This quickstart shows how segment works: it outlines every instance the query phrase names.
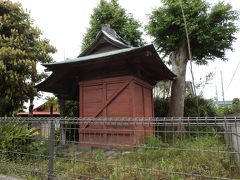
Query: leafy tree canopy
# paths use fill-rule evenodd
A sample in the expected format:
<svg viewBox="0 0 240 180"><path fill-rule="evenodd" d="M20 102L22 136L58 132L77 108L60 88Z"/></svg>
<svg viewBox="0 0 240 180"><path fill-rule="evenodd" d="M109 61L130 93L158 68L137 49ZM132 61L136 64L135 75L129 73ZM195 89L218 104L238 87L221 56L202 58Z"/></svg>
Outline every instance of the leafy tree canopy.
<svg viewBox="0 0 240 180"><path fill-rule="evenodd" d="M181 2L185 14L193 58L199 64L206 64L208 60L212 60L215 58L221 58L222 60L226 60L225 54L225 50L228 49L232 50L232 43L235 39L234 34L237 30L236 24L234 23L238 17L238 13L232 10L231 5L220 2L211 7L206 1L202 0L162 0L162 6L154 10L150 16L149 23L147 27L148 33L155 38L155 42L159 49L163 54L168 55L179 47L185 41L186 43L186 36L184 26L184 22L180 4Z"/></svg>
<svg viewBox="0 0 240 180"><path fill-rule="evenodd" d="M139 29L140 27L140 23L136 20L133 18L132 14L128 14L124 8L123 8L119 5L117 0L110 0L112 1L108 2L105 0L101 0L99 5L93 10L93 14L91 15L90 24L90 28L87 29L87 32L84 37L82 46L82 50L85 50L91 43L95 38L97 34L101 29L102 24L109 24L111 28L115 30L122 38L130 42L130 44L134 46L138 46L143 44L143 42L141 38L142 33Z"/></svg>
<svg viewBox="0 0 240 180"><path fill-rule="evenodd" d="M235 39L234 34L238 30L235 22L238 18L238 13L232 9L231 4L224 4L223 2L219 2L213 6L211 6L204 0L162 0L162 6L152 11L152 12L149 18L149 22L146 28L149 34L155 38L155 43L158 47L159 51L166 56L169 56L170 64L171 62L173 72L178 76L172 83L171 90L171 97L168 116L179 117L184 116L184 104L186 89L186 84L185 80L187 64L190 58L198 64L207 64L208 61L217 58L224 60L226 60L225 53L226 55L226 50L232 49L232 44ZM191 47L191 50L192 58L188 52L188 47L189 43L187 41L186 30L188 35Z"/></svg>
<svg viewBox="0 0 240 180"><path fill-rule="evenodd" d="M238 98L233 98L232 104L235 105L233 104L238 105L240 104L240 99Z"/></svg>
<svg viewBox="0 0 240 180"><path fill-rule="evenodd" d="M10 116L17 111L22 107L24 102L28 100L29 96L34 92L34 87L30 80L34 78L35 82L37 82L43 78L43 74L33 73L37 63L39 62L44 63L52 61L52 57L48 53L53 53L57 50L51 45L50 45L48 40L40 38L42 34L39 29L33 26L33 21L30 17L29 14L24 11L20 3L14 3L8 0L2 0L0 3L0 116Z"/></svg>

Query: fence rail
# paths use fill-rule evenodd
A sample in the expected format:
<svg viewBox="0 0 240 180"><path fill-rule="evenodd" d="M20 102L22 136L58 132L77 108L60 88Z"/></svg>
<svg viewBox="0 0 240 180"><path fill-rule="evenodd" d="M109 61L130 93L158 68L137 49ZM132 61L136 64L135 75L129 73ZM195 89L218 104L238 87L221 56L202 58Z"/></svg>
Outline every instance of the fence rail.
<svg viewBox="0 0 240 180"><path fill-rule="evenodd" d="M81 118L37 118L29 117L25 118L15 117L0 117L0 174L10 175L26 179L240 179L240 117L234 117L196 118L191 117L187 118Z"/></svg>

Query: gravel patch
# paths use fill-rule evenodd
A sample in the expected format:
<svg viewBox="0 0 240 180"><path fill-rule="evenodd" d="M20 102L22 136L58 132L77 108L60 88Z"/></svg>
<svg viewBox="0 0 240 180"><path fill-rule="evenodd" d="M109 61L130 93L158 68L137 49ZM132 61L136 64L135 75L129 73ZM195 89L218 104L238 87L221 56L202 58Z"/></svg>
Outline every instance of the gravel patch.
<svg viewBox="0 0 240 180"><path fill-rule="evenodd" d="M22 179L13 177L2 175L0 175L0 180L24 180Z"/></svg>

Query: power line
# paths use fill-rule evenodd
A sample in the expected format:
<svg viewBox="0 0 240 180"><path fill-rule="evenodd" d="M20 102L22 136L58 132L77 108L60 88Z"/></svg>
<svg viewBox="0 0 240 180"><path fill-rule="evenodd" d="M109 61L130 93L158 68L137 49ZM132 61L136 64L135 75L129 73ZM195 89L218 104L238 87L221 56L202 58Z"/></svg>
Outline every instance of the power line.
<svg viewBox="0 0 240 180"><path fill-rule="evenodd" d="M228 89L232 82L235 76L237 71L240 64L240 61L239 61L237 66L233 74L233 76L232 76L230 81L228 85L226 91Z"/></svg>

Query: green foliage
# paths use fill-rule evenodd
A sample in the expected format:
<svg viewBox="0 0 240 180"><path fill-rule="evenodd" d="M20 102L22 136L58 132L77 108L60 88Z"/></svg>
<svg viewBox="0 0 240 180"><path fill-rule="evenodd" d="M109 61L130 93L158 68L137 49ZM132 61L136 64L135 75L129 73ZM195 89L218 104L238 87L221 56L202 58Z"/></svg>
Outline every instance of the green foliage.
<svg viewBox="0 0 240 180"><path fill-rule="evenodd" d="M230 153L227 148L227 147L218 136L213 136L203 135L203 136L180 139L178 139L174 142L170 143L168 147L164 146L160 139L151 136L146 142L146 146L132 150L128 149L119 151L117 150L106 151L102 149L97 149L86 152L81 152L75 151L62 154L64 158L59 157L55 157L54 171L57 179L74 179L87 178L87 176L96 177L96 179L147 179L193 179L200 178L195 175L204 176L239 179L240 175L240 169L238 165L234 163ZM41 179L41 177L33 176L35 172L47 174L47 168L42 168L47 166L47 160L42 157L42 159L27 158L25 159L14 159L11 161L5 157L0 158L0 162L8 163L9 167L17 169L24 164L24 168L31 170L17 173L15 175L29 179ZM12 169L8 171L6 169L3 174L13 174ZM4 168L0 168L0 172L2 172Z"/></svg>
<svg viewBox="0 0 240 180"><path fill-rule="evenodd" d="M79 103L75 101L67 100L65 101L64 102L64 117L79 117ZM77 139L79 139L79 123L75 122L71 122L73 123L65 124L64 123L64 128L65 130L67 141L74 141ZM53 108L60 111L60 104L58 98L54 96L55 97L46 97L47 102L43 105L45 106L44 109L46 109L50 110L51 105L53 105ZM60 130L59 133L59 138L60 136Z"/></svg>
<svg viewBox="0 0 240 180"><path fill-rule="evenodd" d="M65 102L65 109L64 116L67 117L79 117L79 102L68 100L66 101Z"/></svg>
<svg viewBox="0 0 240 180"><path fill-rule="evenodd" d="M146 28L149 34L155 38L155 43L163 54L168 55L172 52L177 50L182 43L186 43L186 36L184 26L183 16L181 10L180 2L182 2L182 6L185 14L193 58L198 64L206 64L208 60L212 60L215 58L220 58L225 60L225 51L228 49L232 49L232 42L236 39L234 35L237 30L237 27L235 23L238 18L238 13L232 10L231 5L220 2L211 7L205 0L183 0L179 1L171 0L162 0L162 6L154 10L149 17L149 23Z"/></svg>
<svg viewBox="0 0 240 180"><path fill-rule="evenodd" d="M224 117L222 116L227 116L231 114L232 114L232 113L231 109L229 105L221 105L217 107L217 116Z"/></svg>
<svg viewBox="0 0 240 180"><path fill-rule="evenodd" d="M161 139L159 139L161 138L156 136L152 136L147 139L146 140L145 145L146 143L147 147L160 147L160 146L162 143Z"/></svg>
<svg viewBox="0 0 240 180"><path fill-rule="evenodd" d="M158 97L154 97L154 109L155 117L167 117L167 115L169 107L169 98L161 98L157 96Z"/></svg>
<svg viewBox="0 0 240 180"><path fill-rule="evenodd" d="M75 101L67 100L65 100L64 103L64 117L79 117L79 103ZM53 96L54 97L46 97L47 102L45 103L43 108L49 110L50 110L51 105L53 105L53 108L56 110L60 110L60 106L59 99L57 97Z"/></svg>
<svg viewBox="0 0 240 180"><path fill-rule="evenodd" d="M234 98L232 102L232 105L233 113L240 113L240 99L238 98Z"/></svg>
<svg viewBox="0 0 240 180"><path fill-rule="evenodd" d="M138 46L143 44L141 37L142 33L139 29L140 27L140 23L133 18L132 14L128 14L125 9L120 6L117 0L110 0L112 1L108 2L105 0L101 0L100 3L94 10L90 20L90 28L87 29L87 32L84 37L82 46L82 50L85 50L91 43L95 38L97 34L101 29L102 24L109 24L111 28L115 30L122 38L130 42L130 44L134 46Z"/></svg>
<svg viewBox="0 0 240 180"><path fill-rule="evenodd" d="M162 6L153 10L149 18L149 22L146 28L149 34L155 38L155 43L159 50L165 57L168 56L173 67L173 71L178 77L172 82L171 101L170 109L168 114L172 116L184 116L184 105L185 89L185 85L186 67L187 63L190 58L198 64L207 64L209 60L214 60L215 58L219 58L223 60L227 60L225 56L227 50L232 50L232 42L236 39L234 36L238 29L237 28L236 21L238 18L238 12L232 10L231 5L220 2L211 7L205 0L162 0ZM187 27L192 57L188 53L188 44L186 36L186 31L185 27Z"/></svg>
<svg viewBox="0 0 240 180"><path fill-rule="evenodd" d="M43 108L45 110L50 110L51 106L53 106L53 109L57 110L55 111L59 110L60 106L59 108L59 103L57 98L55 96L49 97L51 96L48 96L44 99L47 100L47 101L48 102L44 103Z"/></svg>
<svg viewBox="0 0 240 180"><path fill-rule="evenodd" d="M238 115L239 112L240 114L240 102L239 98L234 98L231 105L226 105L228 104L222 105L218 105L217 110L217 115L220 116L231 116L234 115L232 116L236 115L234 116Z"/></svg>
<svg viewBox="0 0 240 180"><path fill-rule="evenodd" d="M8 0L0 1L0 93L0 116L11 116L22 107L24 102L31 96L36 94L33 85L32 81L35 83L41 80L45 76L42 74L37 74L36 69L36 64L39 62L43 63L52 61L52 57L48 53L53 53L57 50L52 46L50 45L48 40L40 38L42 34L39 29L33 26L33 21L30 17L28 13L25 12L19 3L14 3Z"/></svg>
<svg viewBox="0 0 240 180"><path fill-rule="evenodd" d="M234 98L232 102L233 105L239 105L240 103L240 99L238 98Z"/></svg>
<svg viewBox="0 0 240 180"><path fill-rule="evenodd" d="M205 98L197 96L199 97L190 96L190 95L186 97L185 102L184 113L184 117L196 117L198 116L197 111L196 98L198 98L199 105L199 109L200 117L204 117L208 116L209 117L213 117L217 115L216 110L215 104L214 104L213 100L203 99ZM166 117L168 112L169 106L169 98L163 98L155 97L154 100L154 107L155 117Z"/></svg>
<svg viewBox="0 0 240 180"><path fill-rule="evenodd" d="M37 129L28 127L28 124L24 123L20 123L16 122L17 123L7 122L3 122L5 123L1 123L0 130L0 150L9 151L14 150L12 151L20 152L24 151L29 152L33 151L35 149L36 151L36 144L32 138L39 134L38 133Z"/></svg>
<svg viewBox="0 0 240 180"><path fill-rule="evenodd" d="M216 110L215 105L213 101L214 100L209 99L205 99L202 97L196 96L198 97L191 96L187 96L185 100L185 104L184 115L186 117L196 117L198 116L197 111L196 98L198 98L199 107L199 111L200 117L212 117L216 116Z"/></svg>
<svg viewBox="0 0 240 180"><path fill-rule="evenodd" d="M195 179L196 177L192 176L191 178L191 174L198 174L202 176L215 176L228 177L232 176L230 164L231 160L231 155L224 153L214 153L214 151L226 151L227 148L218 136L209 136L205 135L200 137L179 139L173 143L169 144L169 148L164 147L164 144L155 144L157 148L150 148L153 146L148 146L138 150L137 152L126 154L124 157L124 162L127 164L131 164L131 167L138 167L139 169L144 168L154 168L162 172L159 174L154 173L154 171L148 171L148 176L153 177L157 175L161 177L155 179L184 179L188 177L190 179ZM127 171L119 170L122 172L117 172L119 176L127 175L132 175ZM190 174L187 176L183 176L171 173L171 172L188 173ZM138 173L140 175L146 175L144 172L139 170ZM235 177L239 177L239 169ZM133 168L133 172L135 169Z"/></svg>

